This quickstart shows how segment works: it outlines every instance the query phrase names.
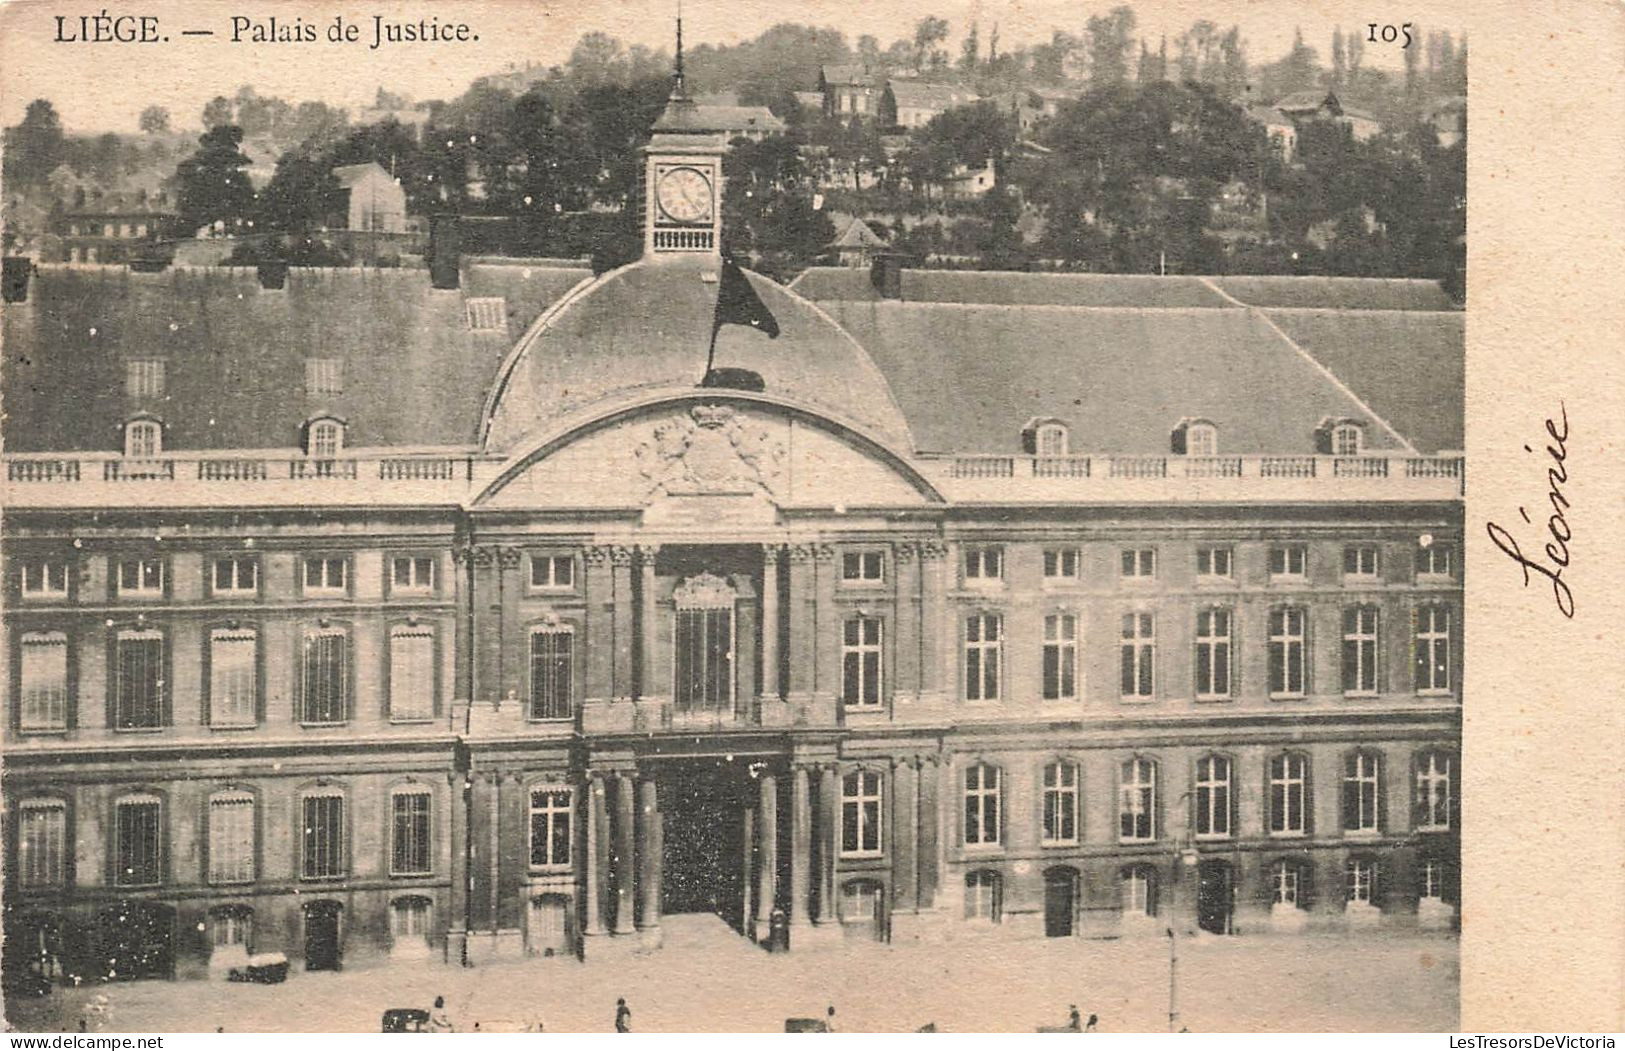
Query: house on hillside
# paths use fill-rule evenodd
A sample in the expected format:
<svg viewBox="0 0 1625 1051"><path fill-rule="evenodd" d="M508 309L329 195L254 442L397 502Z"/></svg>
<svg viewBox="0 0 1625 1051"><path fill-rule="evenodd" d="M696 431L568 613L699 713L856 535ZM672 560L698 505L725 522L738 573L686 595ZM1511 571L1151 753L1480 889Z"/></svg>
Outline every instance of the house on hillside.
<svg viewBox="0 0 1625 1051"><path fill-rule="evenodd" d="M1440 148L1448 149L1460 142L1466 131L1467 111L1467 100L1465 96L1454 96L1435 100L1430 106L1424 118L1425 122L1435 130Z"/></svg>
<svg viewBox="0 0 1625 1051"><path fill-rule="evenodd" d="M997 186L997 176L993 158L989 157L981 167L973 168L962 164L955 167L944 183L945 196L950 199L967 200L982 196L991 191Z"/></svg>
<svg viewBox="0 0 1625 1051"><path fill-rule="evenodd" d="M1252 120L1263 127L1268 140L1283 162L1290 163L1296 154L1297 124L1276 107L1260 105L1245 106L1244 112Z"/></svg>
<svg viewBox="0 0 1625 1051"><path fill-rule="evenodd" d="M856 268L869 267L877 253L888 248L888 242L882 238L861 218L853 217L836 240L827 246L839 265Z"/></svg>
<svg viewBox="0 0 1625 1051"><path fill-rule="evenodd" d="M1367 112L1344 105L1334 92L1328 91L1324 95L1314 90L1292 93L1276 101L1274 108L1295 124L1316 120L1329 120L1344 126L1357 141L1366 142L1380 132L1381 126L1376 117Z"/></svg>
<svg viewBox="0 0 1625 1051"><path fill-rule="evenodd" d="M877 115L881 94L875 75L865 67L857 64L824 65L820 72L819 87L824 115L845 120L853 116L867 118Z"/></svg>
<svg viewBox="0 0 1625 1051"><path fill-rule="evenodd" d="M695 100L694 117L696 131L722 134L728 142L741 137L758 141L770 135L784 133L786 124L767 107L740 105L736 97L731 95L701 96Z"/></svg>
<svg viewBox="0 0 1625 1051"><path fill-rule="evenodd" d="M406 208L405 193L399 182L376 162L339 166L332 171L346 196L344 215L345 229L356 231L402 233L406 232Z"/></svg>
<svg viewBox="0 0 1625 1051"><path fill-rule="evenodd" d="M155 240L175 215L167 195L161 193L153 197L141 192L129 194L93 194L85 203L65 209L56 221L55 230L60 242L54 261L81 263L123 263L129 260L137 247Z"/></svg>
<svg viewBox="0 0 1625 1051"><path fill-rule="evenodd" d="M934 117L950 109L974 103L980 99L974 91L953 85L929 83L894 78L888 81L880 99L879 116L883 126L913 129L923 127Z"/></svg>

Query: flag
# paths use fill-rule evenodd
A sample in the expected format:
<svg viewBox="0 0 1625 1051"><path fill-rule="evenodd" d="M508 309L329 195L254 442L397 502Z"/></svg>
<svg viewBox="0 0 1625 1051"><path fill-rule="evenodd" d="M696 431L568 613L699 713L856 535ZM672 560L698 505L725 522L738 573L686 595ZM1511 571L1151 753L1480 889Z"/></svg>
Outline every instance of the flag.
<svg viewBox="0 0 1625 1051"><path fill-rule="evenodd" d="M732 259L724 258L714 321L712 343L714 348L716 335L723 325L734 324L751 326L773 338L779 335L780 329L776 320L749 283L744 273Z"/></svg>

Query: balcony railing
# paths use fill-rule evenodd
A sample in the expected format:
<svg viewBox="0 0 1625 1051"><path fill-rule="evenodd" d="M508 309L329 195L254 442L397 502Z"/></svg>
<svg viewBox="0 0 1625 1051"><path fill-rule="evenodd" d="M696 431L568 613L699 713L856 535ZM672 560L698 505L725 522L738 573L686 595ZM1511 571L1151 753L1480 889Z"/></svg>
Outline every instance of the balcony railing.
<svg viewBox="0 0 1625 1051"><path fill-rule="evenodd" d="M1464 478L1464 459L1460 456L1389 455L1385 453L1357 456L1280 455L1258 456L1203 456L1159 455L1042 457L1038 456L960 456L926 462L950 492L973 493L978 497L994 498L1001 492L1013 495L1022 490L1083 498L1135 492L1147 496L1160 489L1189 481L1198 482L1204 495L1221 496L1228 492L1261 496L1299 494L1307 483L1315 490L1374 486L1373 492L1425 491L1430 495L1447 491L1460 495Z"/></svg>

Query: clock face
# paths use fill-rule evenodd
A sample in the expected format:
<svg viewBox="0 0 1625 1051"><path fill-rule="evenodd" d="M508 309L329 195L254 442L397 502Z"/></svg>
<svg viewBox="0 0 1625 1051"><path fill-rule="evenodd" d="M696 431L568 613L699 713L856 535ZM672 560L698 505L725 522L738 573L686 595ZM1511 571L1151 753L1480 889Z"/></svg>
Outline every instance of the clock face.
<svg viewBox="0 0 1625 1051"><path fill-rule="evenodd" d="M682 167L671 170L662 175L658 183L657 198L661 210L670 218L679 222L689 223L707 221L711 215L711 184L704 174L693 168Z"/></svg>

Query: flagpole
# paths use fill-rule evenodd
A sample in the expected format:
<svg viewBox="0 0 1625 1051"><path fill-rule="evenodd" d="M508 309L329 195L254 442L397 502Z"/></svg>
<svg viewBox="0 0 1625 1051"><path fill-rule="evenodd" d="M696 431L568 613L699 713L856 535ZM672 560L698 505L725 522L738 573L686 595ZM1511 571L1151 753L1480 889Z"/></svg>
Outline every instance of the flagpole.
<svg viewBox="0 0 1625 1051"><path fill-rule="evenodd" d="M703 387L705 379L709 377L713 369L715 348L718 334L720 330L720 325L714 324L708 352L707 366L701 384Z"/></svg>

